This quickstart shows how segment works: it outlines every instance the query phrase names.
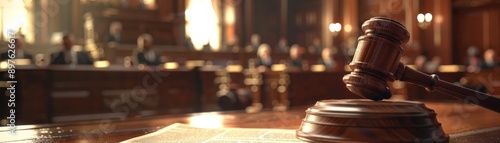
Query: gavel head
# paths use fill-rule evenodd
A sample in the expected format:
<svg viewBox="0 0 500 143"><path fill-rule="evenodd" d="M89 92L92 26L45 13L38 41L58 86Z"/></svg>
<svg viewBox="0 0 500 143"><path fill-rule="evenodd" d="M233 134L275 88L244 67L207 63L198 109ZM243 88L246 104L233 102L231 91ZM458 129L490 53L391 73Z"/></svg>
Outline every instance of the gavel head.
<svg viewBox="0 0 500 143"><path fill-rule="evenodd" d="M391 98L391 93L388 86L387 81L393 81L396 79L395 74L397 73L400 63L399 61L403 52L402 45L408 41L410 36L408 32L404 26L398 22L387 18L376 17L368 20L363 23L362 28L365 34L365 35L359 37L356 51L351 63L349 65L353 71L349 74L344 76L343 80L349 90L354 93L360 96L374 100L379 100Z"/></svg>

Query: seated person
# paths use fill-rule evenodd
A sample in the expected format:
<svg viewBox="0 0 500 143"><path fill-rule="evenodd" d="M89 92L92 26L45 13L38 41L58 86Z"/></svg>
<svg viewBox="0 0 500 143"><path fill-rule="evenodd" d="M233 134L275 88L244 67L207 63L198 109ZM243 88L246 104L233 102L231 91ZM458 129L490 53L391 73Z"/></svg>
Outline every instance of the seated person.
<svg viewBox="0 0 500 143"><path fill-rule="evenodd" d="M437 72L439 67L441 63L441 60L439 56L434 56L431 61L427 62L425 65L425 69L424 71L428 73L433 73Z"/></svg>
<svg viewBox="0 0 500 143"><path fill-rule="evenodd" d="M469 72L478 72L482 66L483 64L483 60L479 57L478 52L479 52L477 47L473 46L470 46L467 50L467 57L465 62L466 70Z"/></svg>
<svg viewBox="0 0 500 143"><path fill-rule="evenodd" d="M278 41L277 51L281 53L288 53L289 51L289 46L287 44L287 40L284 38L280 38L279 43Z"/></svg>
<svg viewBox="0 0 500 143"><path fill-rule="evenodd" d="M336 65L336 63L333 57L333 54L335 50L331 48L325 48L322 50L321 57L317 63L323 65L324 65L326 70L331 71L335 69Z"/></svg>
<svg viewBox="0 0 500 143"><path fill-rule="evenodd" d="M122 24L120 22L116 21L115 21L110 24L109 33L108 42L121 43L122 39L121 38Z"/></svg>
<svg viewBox="0 0 500 143"><path fill-rule="evenodd" d="M495 52L493 49L489 49L485 51L483 56L484 58L484 60L481 68L484 69L493 69L497 67L498 65Z"/></svg>
<svg viewBox="0 0 500 143"><path fill-rule="evenodd" d="M221 109L221 110L225 111L230 110L242 110L251 105L252 103L252 95L250 90L244 88L240 88L238 87L239 85L234 83L230 83L229 86L229 90L226 92L220 92L222 91L217 92L217 103Z"/></svg>
<svg viewBox="0 0 500 143"><path fill-rule="evenodd" d="M239 45L238 42L238 38L235 36L231 37L229 37L225 46L224 47L223 51L237 53L240 51L240 47L237 45Z"/></svg>
<svg viewBox="0 0 500 143"><path fill-rule="evenodd" d="M76 64L83 65L91 65L93 64L93 60L88 52L84 51L77 51L79 52L72 50L72 49L74 42L74 38L73 36L68 34L68 35L63 36L62 41L62 47L61 51L57 52L51 54L51 60L50 64L53 65Z"/></svg>
<svg viewBox="0 0 500 143"><path fill-rule="evenodd" d="M318 38L314 38L311 46L309 46L308 51L311 54L320 54L322 52L322 48L320 39Z"/></svg>
<svg viewBox="0 0 500 143"><path fill-rule="evenodd" d="M261 44L257 52L257 56L255 60L255 67L265 70L266 69L270 69L272 65L271 52L271 50L268 44Z"/></svg>
<svg viewBox="0 0 500 143"><path fill-rule="evenodd" d="M426 54L422 54L418 56L417 56L414 62L414 66L415 65L417 70L420 71L425 71L425 66L427 62L427 58Z"/></svg>
<svg viewBox="0 0 500 143"><path fill-rule="evenodd" d="M261 43L260 42L260 36L257 34L253 34L251 37L251 43L245 47L245 50L248 52L253 52L257 50Z"/></svg>
<svg viewBox="0 0 500 143"><path fill-rule="evenodd" d="M137 51L134 51L133 57L134 56L135 57L138 64L142 64L150 66L157 66L163 63L161 61L161 57L160 53L152 49L153 41L153 39L151 35L149 34L143 34L138 37L137 46L138 44Z"/></svg>
<svg viewBox="0 0 500 143"><path fill-rule="evenodd" d="M300 50L300 46L296 44L294 46L293 44L291 48L290 49L290 58L288 59L287 66L288 69L302 69L302 61L303 63L299 50Z"/></svg>
<svg viewBox="0 0 500 143"><path fill-rule="evenodd" d="M13 59L28 59L32 61L33 63L33 56L30 54L24 51L24 38L21 36L19 36L13 39L16 41L14 42L15 50L15 57ZM0 61L2 61L10 59L9 55L14 54L12 53L5 52L0 54ZM11 48L6 48L9 49Z"/></svg>

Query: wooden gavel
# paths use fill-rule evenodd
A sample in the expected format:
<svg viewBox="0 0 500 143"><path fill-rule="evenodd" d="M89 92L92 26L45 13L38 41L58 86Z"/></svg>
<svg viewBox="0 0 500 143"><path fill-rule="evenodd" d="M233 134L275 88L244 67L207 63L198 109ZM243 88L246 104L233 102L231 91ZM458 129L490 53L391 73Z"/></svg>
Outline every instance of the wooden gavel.
<svg viewBox="0 0 500 143"><path fill-rule="evenodd" d="M398 80L415 84L424 87L429 91L437 91L446 94L464 101L484 107L500 113L500 98L496 97L480 92L472 90L441 80L436 74L428 75L410 68L399 62L403 52L402 45L408 42L410 36L404 25L396 21L387 18L377 17L363 22L362 29L365 34L358 39L359 41L353 60L349 65L353 71L349 74L344 76L343 80L349 90L357 95L377 101L390 98L392 96L388 86L387 81L393 81Z"/></svg>

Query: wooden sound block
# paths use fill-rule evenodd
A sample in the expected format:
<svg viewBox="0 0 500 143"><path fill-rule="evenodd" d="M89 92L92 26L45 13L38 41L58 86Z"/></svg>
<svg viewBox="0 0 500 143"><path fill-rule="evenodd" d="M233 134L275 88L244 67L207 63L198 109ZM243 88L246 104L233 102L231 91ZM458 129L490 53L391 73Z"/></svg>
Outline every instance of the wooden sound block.
<svg viewBox="0 0 500 143"><path fill-rule="evenodd" d="M436 114L433 110L428 108L422 102L406 101L374 101L366 99L346 99L342 100L327 100L319 101L312 107L306 110L306 116L296 134L298 139L308 142L380 142L388 143L393 142L449 142L449 137L444 132L440 124L436 118Z"/></svg>

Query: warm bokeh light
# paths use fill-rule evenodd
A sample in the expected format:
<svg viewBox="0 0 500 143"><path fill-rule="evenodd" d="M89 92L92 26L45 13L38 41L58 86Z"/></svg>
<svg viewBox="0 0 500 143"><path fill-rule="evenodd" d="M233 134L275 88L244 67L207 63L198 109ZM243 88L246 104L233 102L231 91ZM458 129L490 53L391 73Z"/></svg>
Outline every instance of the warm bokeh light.
<svg viewBox="0 0 500 143"><path fill-rule="evenodd" d="M94 65L95 68L105 68L109 67L110 64L109 61L104 60L102 61L95 61L93 65Z"/></svg>
<svg viewBox="0 0 500 143"><path fill-rule="evenodd" d="M168 62L164 64L164 68L167 69L177 69L179 66L177 62Z"/></svg>
<svg viewBox="0 0 500 143"><path fill-rule="evenodd" d="M284 64L274 64L271 66L271 70L274 71L285 71L286 69L286 65Z"/></svg>
<svg viewBox="0 0 500 143"><path fill-rule="evenodd" d="M312 65L311 67L311 71L316 72L322 72L326 70L326 67L323 65L319 64L317 65Z"/></svg>
<svg viewBox="0 0 500 143"><path fill-rule="evenodd" d="M8 68L8 64L7 61L3 61L1 62L0 63L0 69L7 69Z"/></svg>
<svg viewBox="0 0 500 143"><path fill-rule="evenodd" d="M425 14L419 13L417 16L418 26L423 29L425 29L430 25L433 18L433 15L431 13L427 13Z"/></svg>
<svg viewBox="0 0 500 143"><path fill-rule="evenodd" d="M241 72L243 69L244 68L240 65L229 65L226 67L226 71L229 72Z"/></svg>
<svg viewBox="0 0 500 143"><path fill-rule="evenodd" d="M220 34L219 19L214 10L212 3L212 1L208 0L190 0L187 8L185 12L186 18L186 35L191 38L193 45L196 50L202 50L203 46L209 43L213 50L218 50L220 43Z"/></svg>
<svg viewBox="0 0 500 143"><path fill-rule="evenodd" d="M425 16L425 21L427 22L431 22L433 17L432 14L428 13L426 13Z"/></svg>
<svg viewBox="0 0 500 143"><path fill-rule="evenodd" d="M201 114L188 118L189 123L188 124L196 127L205 128L222 128L223 126L223 116L219 115L216 113L205 113Z"/></svg>
<svg viewBox="0 0 500 143"><path fill-rule="evenodd" d="M13 65L20 66L30 65L31 64L31 60L29 59L13 59L12 62ZM0 69L8 69L9 65L9 63L6 59L5 61L0 62Z"/></svg>
<svg viewBox="0 0 500 143"><path fill-rule="evenodd" d="M350 24L346 24L348 25L345 25L345 32L351 32L352 30L352 26Z"/></svg>
<svg viewBox="0 0 500 143"><path fill-rule="evenodd" d="M438 67L438 71L441 72L461 72L465 71L465 66L461 65L441 65Z"/></svg>
<svg viewBox="0 0 500 143"><path fill-rule="evenodd" d="M417 21L419 22L423 22L425 18L424 14L421 13L417 15Z"/></svg>
<svg viewBox="0 0 500 143"><path fill-rule="evenodd" d="M142 3L146 9L150 9L151 10L156 9L156 0L142 0Z"/></svg>
<svg viewBox="0 0 500 143"><path fill-rule="evenodd" d="M190 61L186 61L185 66L186 68L191 69L195 67L200 67L205 65L205 61L203 60L188 60Z"/></svg>
<svg viewBox="0 0 500 143"><path fill-rule="evenodd" d="M341 24L339 23L331 23L329 26L330 33L331 32L339 32L342 28Z"/></svg>
<svg viewBox="0 0 500 143"><path fill-rule="evenodd" d="M234 7L228 6L225 10L225 17L224 15L225 23L228 24L234 24L235 22L235 11Z"/></svg>
<svg viewBox="0 0 500 143"><path fill-rule="evenodd" d="M0 21L1 19L0 25L3 39L1 40L6 40L13 36L8 33L13 32L14 34L21 33L25 36L25 42L29 43L33 43L34 39L33 32L33 24L32 24L33 17L31 13L29 13L29 8L31 8L31 2L26 3L21 0L10 1L12 0L0 0ZM20 32L17 30L21 30Z"/></svg>

